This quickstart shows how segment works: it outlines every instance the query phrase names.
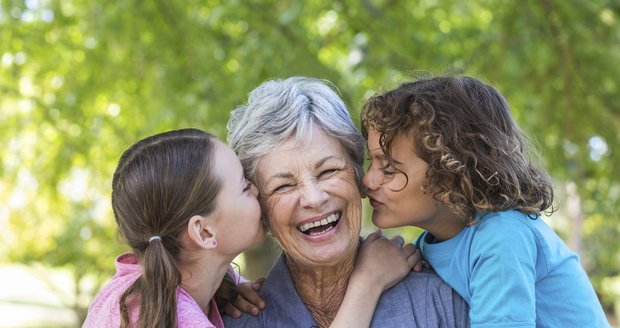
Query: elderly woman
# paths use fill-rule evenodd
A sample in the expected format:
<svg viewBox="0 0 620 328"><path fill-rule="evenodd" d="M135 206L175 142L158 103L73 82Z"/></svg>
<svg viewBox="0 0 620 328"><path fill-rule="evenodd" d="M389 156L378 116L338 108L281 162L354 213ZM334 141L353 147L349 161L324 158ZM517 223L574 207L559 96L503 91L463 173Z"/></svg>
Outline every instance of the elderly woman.
<svg viewBox="0 0 620 328"><path fill-rule="evenodd" d="M258 187L260 200L269 229L284 251L271 269L261 290L266 306L258 317L246 313L240 319L224 318L226 327L328 327L334 318L342 302L354 265L360 242L362 211L360 187L363 174L364 139L355 127L343 102L327 84L315 79L296 77L287 79L266 82L250 93L248 103L234 110L228 125L230 146L238 154L246 174ZM372 319L371 327L468 327L468 309L466 303L432 271L418 273L412 272L404 279L381 295Z"/></svg>

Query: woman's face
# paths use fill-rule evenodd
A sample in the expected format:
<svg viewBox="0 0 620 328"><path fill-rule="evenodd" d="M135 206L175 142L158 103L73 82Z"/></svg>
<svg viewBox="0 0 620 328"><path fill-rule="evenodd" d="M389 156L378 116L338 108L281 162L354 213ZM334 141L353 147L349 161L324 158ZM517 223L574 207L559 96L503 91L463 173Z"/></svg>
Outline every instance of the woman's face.
<svg viewBox="0 0 620 328"><path fill-rule="evenodd" d="M281 245L290 258L300 264L315 266L333 265L352 258L357 250L361 221L361 203L359 189L355 181L354 169L345 151L338 141L318 128L313 128L312 137L297 144L294 136L260 159L257 167L256 182L259 189L261 204L264 208L271 232Z"/></svg>
<svg viewBox="0 0 620 328"><path fill-rule="evenodd" d="M215 213L217 217L216 229L217 248L221 251L233 256L238 254L246 249L259 243L265 238L265 228L260 221L261 211L257 198L258 192L256 186L246 179L239 160L235 153L226 145L218 141L216 143L214 169L222 185L220 192L216 199Z"/></svg>
<svg viewBox="0 0 620 328"><path fill-rule="evenodd" d="M415 153L412 140L406 135L397 135L392 144L392 157L396 163L394 168L389 165L379 143L380 134L375 130L370 129L368 136L368 150L370 158L370 165L363 179L363 183L367 188L367 195L370 203L373 208L372 220L375 225L381 228L391 228L405 226L417 226L429 231L439 238L443 236L451 236L462 229L463 222L450 212L446 205L434 201L432 193L422 191L429 165Z"/></svg>

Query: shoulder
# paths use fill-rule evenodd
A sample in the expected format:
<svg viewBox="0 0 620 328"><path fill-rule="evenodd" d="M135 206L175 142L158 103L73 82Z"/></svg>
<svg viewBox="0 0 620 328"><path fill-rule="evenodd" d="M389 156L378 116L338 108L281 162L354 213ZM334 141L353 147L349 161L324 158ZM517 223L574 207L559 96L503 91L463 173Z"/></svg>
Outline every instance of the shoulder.
<svg viewBox="0 0 620 328"><path fill-rule="evenodd" d="M526 214L515 210L504 211L490 212L477 215L478 224L473 226L488 229L502 230L519 229L527 229L528 224L539 218L533 219Z"/></svg>
<svg viewBox="0 0 620 328"><path fill-rule="evenodd" d="M178 327L181 328L204 327L202 328L215 328L215 325L202 313L184 313L182 316L179 312L178 321Z"/></svg>
<svg viewBox="0 0 620 328"><path fill-rule="evenodd" d="M196 302L188 293L181 288L177 288L177 307L178 327L202 327L206 328L215 327Z"/></svg>
<svg viewBox="0 0 620 328"><path fill-rule="evenodd" d="M412 272L400 282L392 288L383 293L377 306L373 319L373 327L401 326L405 325L416 327L436 326L449 327L468 327L469 321L468 317L469 309L466 302L432 270L425 270L421 272Z"/></svg>
<svg viewBox="0 0 620 328"><path fill-rule="evenodd" d="M430 298L452 298L455 294L454 290L445 282L431 269L426 269L421 272L412 272L396 286L403 285L398 288L406 288L414 299L412 301L416 299L424 299L428 300Z"/></svg>
<svg viewBox="0 0 620 328"><path fill-rule="evenodd" d="M99 292L92 305L102 302L113 302L118 303L121 294L125 292L141 275L141 268L134 255L128 253L119 256L115 262L115 264L117 271L115 275L109 280Z"/></svg>
<svg viewBox="0 0 620 328"><path fill-rule="evenodd" d="M422 304L440 302L464 302L455 290L450 286L436 274L434 270L430 269L426 269L421 272L412 272L393 288L384 293L388 298L393 289L397 294L399 290L404 291L408 294L407 299L413 304Z"/></svg>
<svg viewBox="0 0 620 328"><path fill-rule="evenodd" d="M530 272L537 262L539 255L541 240L536 227L541 219L532 219L520 212L512 211L498 212L488 214L476 225L468 228L473 230L470 247L468 251L467 264L471 276L467 276L473 286L472 280L477 280L477 283L485 284L488 276L502 276L506 267L517 268ZM514 274L508 277L515 278Z"/></svg>
<svg viewBox="0 0 620 328"><path fill-rule="evenodd" d="M484 214L479 217L479 223L469 228L474 230L473 239L473 246L479 246L483 243L490 247L496 247L501 245L505 245L512 248L516 245L523 243L530 243L536 236L534 225L541 218L532 219L525 214L515 210L493 212Z"/></svg>
<svg viewBox="0 0 620 328"><path fill-rule="evenodd" d="M239 318L234 318L224 314L222 317L224 325L224 327L245 327L250 328L257 327L263 327L262 322L260 316L253 316L244 312Z"/></svg>
<svg viewBox="0 0 620 328"><path fill-rule="evenodd" d="M121 295L140 277L140 270L129 270L126 272L117 272L107 284L102 288L89 307L84 327L116 327L120 325L120 316L119 303ZM133 315L136 309L131 309Z"/></svg>

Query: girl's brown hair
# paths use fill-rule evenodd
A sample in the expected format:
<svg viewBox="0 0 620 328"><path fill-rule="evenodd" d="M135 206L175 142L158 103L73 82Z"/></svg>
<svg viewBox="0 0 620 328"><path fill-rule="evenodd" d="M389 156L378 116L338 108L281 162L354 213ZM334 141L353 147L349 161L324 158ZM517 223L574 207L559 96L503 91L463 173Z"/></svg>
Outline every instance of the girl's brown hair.
<svg viewBox="0 0 620 328"><path fill-rule="evenodd" d="M469 225L475 224L475 213L516 209L534 218L546 210L553 212L553 191L550 176L530 160L530 155L538 156L511 116L509 107L503 96L495 89L474 78L445 76L422 79L404 84L389 92L371 97L364 106L362 116L363 133L367 138L369 129L376 130L380 136L380 145L389 163L395 164L390 149L395 138L402 136L411 140L416 154L429 165L423 189L432 193L435 200L445 204Z"/></svg>
<svg viewBox="0 0 620 328"><path fill-rule="evenodd" d="M120 297L120 310L122 318L122 327L132 326L137 323L130 322L129 308L134 302L139 304L139 312L138 327L177 327L176 291L181 282L181 274L179 270L179 258L181 247L180 237L185 230L192 215L206 215L213 211L216 205L216 198L221 188L221 182L216 177L213 171L213 158L216 138L210 134L196 129L183 129L163 133L148 137L136 143L123 153L113 177L112 188L112 205L119 232L139 259L143 269L141 277ZM233 299L237 293L232 279L228 275L215 295L221 299ZM158 235L161 239L148 240Z"/></svg>

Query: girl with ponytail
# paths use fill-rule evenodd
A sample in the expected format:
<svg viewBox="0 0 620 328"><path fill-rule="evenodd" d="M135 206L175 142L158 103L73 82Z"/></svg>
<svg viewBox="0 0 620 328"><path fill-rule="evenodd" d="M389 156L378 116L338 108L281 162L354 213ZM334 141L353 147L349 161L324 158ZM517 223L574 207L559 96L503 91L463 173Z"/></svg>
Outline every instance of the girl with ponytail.
<svg viewBox="0 0 620 328"><path fill-rule="evenodd" d="M218 308L228 303L249 312L262 301L255 292L238 293L237 285L240 279L230 267L230 262L243 251L258 244L264 239L265 231L257 198L258 192L253 183L245 178L240 162L232 150L212 135L198 129L183 129L158 134L141 140L124 152L120 159L112 180L112 206L119 234L131 249L131 253L120 255L116 261L116 273L91 304L83 327L224 327ZM412 247L405 248L375 234L364 245L359 257L362 264L357 270L365 278L364 282L392 283L386 276L399 281L405 274L375 267L372 258L386 249L401 255ZM342 324L367 309L350 300L351 306L345 307ZM394 256L394 265L411 269L410 256ZM355 294L364 293L362 283Z"/></svg>

